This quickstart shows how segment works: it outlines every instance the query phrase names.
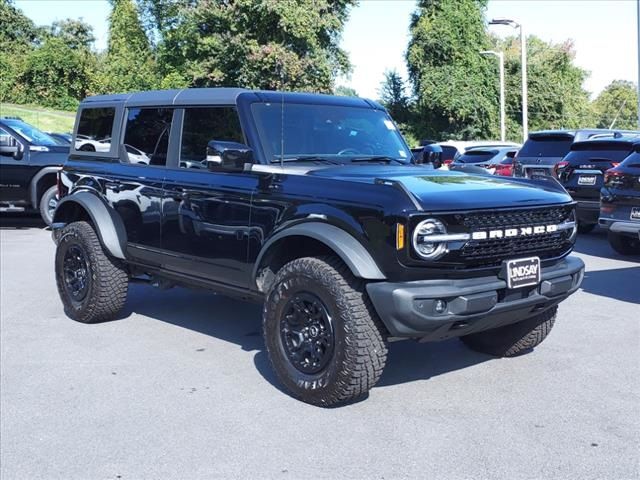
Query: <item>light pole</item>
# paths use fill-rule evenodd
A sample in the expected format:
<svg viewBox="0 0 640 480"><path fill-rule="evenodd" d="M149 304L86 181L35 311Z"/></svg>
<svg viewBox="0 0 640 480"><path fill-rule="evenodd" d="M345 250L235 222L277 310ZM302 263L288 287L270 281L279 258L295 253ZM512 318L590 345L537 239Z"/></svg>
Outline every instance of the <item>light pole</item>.
<svg viewBox="0 0 640 480"><path fill-rule="evenodd" d="M527 140L528 134L528 112L527 89L527 67L526 44L526 37L523 25L511 19L497 18L498 19L493 19L488 23L491 25L507 25L515 28L519 28L521 48L521 60L522 82L522 118L523 138L523 142Z"/></svg>
<svg viewBox="0 0 640 480"><path fill-rule="evenodd" d="M489 51L481 51L480 54L482 55L489 56L489 55L498 57L499 63L499 72L500 94L500 140L504 143L506 135L505 112L505 89L504 66L504 56L503 52Z"/></svg>

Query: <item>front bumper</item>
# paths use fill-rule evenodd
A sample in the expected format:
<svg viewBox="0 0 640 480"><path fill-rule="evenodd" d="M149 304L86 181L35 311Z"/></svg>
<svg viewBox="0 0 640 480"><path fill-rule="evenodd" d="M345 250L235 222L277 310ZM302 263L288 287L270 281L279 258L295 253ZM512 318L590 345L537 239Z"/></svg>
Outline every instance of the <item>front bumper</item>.
<svg viewBox="0 0 640 480"><path fill-rule="evenodd" d="M367 291L378 314L390 333L391 337L408 337L436 340L464 335L501 326L528 318L556 305L578 289L584 276L584 263L578 257L567 257L556 265L542 269L540 285L509 290L505 281L497 276L455 280L427 280L401 283L373 282L367 285ZM446 300L446 309L442 314L435 311L436 300Z"/></svg>

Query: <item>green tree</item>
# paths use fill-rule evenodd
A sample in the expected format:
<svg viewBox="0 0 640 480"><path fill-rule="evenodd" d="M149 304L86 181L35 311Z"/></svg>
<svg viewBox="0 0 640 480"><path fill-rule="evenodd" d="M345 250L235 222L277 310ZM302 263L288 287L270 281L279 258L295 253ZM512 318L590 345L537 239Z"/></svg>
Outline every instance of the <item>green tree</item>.
<svg viewBox="0 0 640 480"><path fill-rule="evenodd" d="M621 80L614 80L597 97L594 102L594 107L596 118L596 126L600 128L608 128L613 125L614 128L625 129L636 129L638 125L638 99L636 86L633 82Z"/></svg>
<svg viewBox="0 0 640 480"><path fill-rule="evenodd" d="M109 19L109 36L107 54L103 66L103 77L100 81L101 88L107 92L122 92L153 89L158 86L155 59L148 39L139 17L137 7L132 0L111 0L113 6Z"/></svg>
<svg viewBox="0 0 640 480"><path fill-rule="evenodd" d="M334 88L334 93L335 95L346 96L357 97L359 96L355 89L351 87L347 86L339 85Z"/></svg>
<svg viewBox="0 0 640 480"><path fill-rule="evenodd" d="M498 136L498 86L494 67L480 55L479 51L488 49L491 45L486 30L484 15L487 0L420 0L410 22L410 39L406 55L408 69L416 100L414 129L420 138L447 139L480 139Z"/></svg>
<svg viewBox="0 0 640 480"><path fill-rule="evenodd" d="M210 0L192 1L142 0L147 22L159 37L158 46L163 75L177 75L195 86L241 86L253 88L300 90L332 92L335 76L348 72L349 64L346 53L339 48L339 37L347 17L349 8L356 0L268 0L257 2L253 0L218 1Z"/></svg>
<svg viewBox="0 0 640 480"><path fill-rule="evenodd" d="M544 41L534 36L527 37L528 110L529 130L533 131L547 129L593 127L595 124L588 93L582 86L589 72L574 64L575 52L571 41L556 44ZM511 37L503 40L494 39L494 49L505 52L506 111L507 115L507 137L513 140L522 139L521 76L520 41L518 37ZM493 78L497 85L497 67Z"/></svg>
<svg viewBox="0 0 640 480"><path fill-rule="evenodd" d="M33 103L54 108L71 110L76 108L79 100L90 93L96 65L95 58L83 49L75 49L68 45L63 39L56 37L50 37L39 47L30 52L26 59L24 69L17 77L17 83L14 90L14 100L20 103Z"/></svg>
<svg viewBox="0 0 640 480"><path fill-rule="evenodd" d="M409 121L410 111L410 100L407 94L405 82L396 70L387 70L384 74L384 78L379 91L381 102L385 107L396 122L405 123Z"/></svg>
<svg viewBox="0 0 640 480"><path fill-rule="evenodd" d="M51 35L59 38L72 49L83 49L90 50L95 40L92 26L80 19L66 19L64 20L53 22L49 30Z"/></svg>

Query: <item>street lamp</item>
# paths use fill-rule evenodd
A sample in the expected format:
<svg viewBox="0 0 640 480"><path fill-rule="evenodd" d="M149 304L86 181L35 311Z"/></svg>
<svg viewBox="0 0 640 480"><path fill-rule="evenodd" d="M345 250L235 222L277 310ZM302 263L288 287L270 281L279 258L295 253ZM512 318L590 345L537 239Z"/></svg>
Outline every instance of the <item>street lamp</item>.
<svg viewBox="0 0 640 480"><path fill-rule="evenodd" d="M521 59L522 81L522 117L523 141L526 141L528 136L528 113L527 90L527 67L526 44L526 37L523 25L511 19L497 18L498 19L493 19L488 23L491 25L507 25L515 28L519 28L521 47Z"/></svg>
<svg viewBox="0 0 640 480"><path fill-rule="evenodd" d="M505 90L504 67L504 56L503 52L489 51L481 51L479 54L487 56L496 56L499 61L499 72L500 94L500 138L503 143L506 135L505 114Z"/></svg>

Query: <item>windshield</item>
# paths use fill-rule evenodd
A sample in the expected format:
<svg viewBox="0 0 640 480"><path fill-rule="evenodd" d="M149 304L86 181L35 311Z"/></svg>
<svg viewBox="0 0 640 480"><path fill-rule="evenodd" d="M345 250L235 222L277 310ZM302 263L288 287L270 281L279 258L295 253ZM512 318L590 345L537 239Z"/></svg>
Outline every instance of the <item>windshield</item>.
<svg viewBox="0 0 640 480"><path fill-rule="evenodd" d="M354 161L371 159L375 161L384 159L407 163L411 161L412 155L391 119L384 111L366 108L327 105L263 103L254 103L251 108L267 160L274 162L280 161L281 153L285 161L301 160Z"/></svg>
<svg viewBox="0 0 640 480"><path fill-rule="evenodd" d="M5 120L5 122L8 126L34 145L41 146L57 146L58 144L54 138L32 126L20 120L15 120Z"/></svg>

